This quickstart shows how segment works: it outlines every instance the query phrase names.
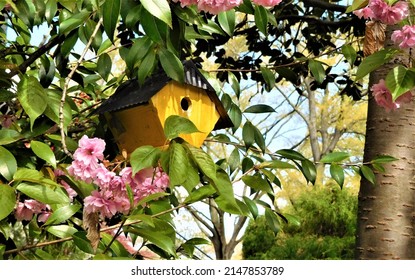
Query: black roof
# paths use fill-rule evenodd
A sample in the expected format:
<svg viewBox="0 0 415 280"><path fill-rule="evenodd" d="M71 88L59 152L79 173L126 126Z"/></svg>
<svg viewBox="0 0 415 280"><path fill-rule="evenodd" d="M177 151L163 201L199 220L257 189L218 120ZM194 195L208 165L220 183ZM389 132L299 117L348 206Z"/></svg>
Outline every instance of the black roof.
<svg viewBox="0 0 415 280"><path fill-rule="evenodd" d="M168 83L172 80L163 70L154 74L143 82L141 86L136 78L128 80L119 86L113 95L106 100L95 110L94 114L102 114L106 112L113 112L137 106L148 103L152 97L164 87ZM220 117L214 128L217 129L233 127L233 124L225 110L214 89L207 80L200 72L192 61L188 60L183 62L184 70L185 74L184 79L185 84L191 85L205 90L211 100L215 105Z"/></svg>

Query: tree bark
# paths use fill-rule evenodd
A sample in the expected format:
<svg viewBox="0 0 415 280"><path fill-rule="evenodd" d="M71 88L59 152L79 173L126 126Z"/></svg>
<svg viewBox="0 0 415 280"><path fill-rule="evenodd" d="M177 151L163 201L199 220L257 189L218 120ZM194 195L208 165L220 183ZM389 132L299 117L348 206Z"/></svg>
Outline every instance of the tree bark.
<svg viewBox="0 0 415 280"><path fill-rule="evenodd" d="M414 103L406 104L397 110L387 113L384 108L378 106L370 93L368 109L365 146L364 153L364 162L369 162L378 155L392 155L400 160L385 165L385 173L375 172L376 182L374 186L362 177L359 195L358 207L356 259L415 259L415 177L415 116ZM388 71L398 64L405 64L405 58L399 57L370 75L369 88L380 80L385 78ZM388 27L386 34L386 45L392 45L390 38L394 27Z"/></svg>

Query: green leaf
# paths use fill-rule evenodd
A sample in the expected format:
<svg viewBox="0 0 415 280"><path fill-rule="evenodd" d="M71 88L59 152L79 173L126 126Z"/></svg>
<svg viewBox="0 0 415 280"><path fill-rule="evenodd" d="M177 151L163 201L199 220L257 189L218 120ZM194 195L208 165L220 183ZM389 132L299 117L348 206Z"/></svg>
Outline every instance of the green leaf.
<svg viewBox="0 0 415 280"><path fill-rule="evenodd" d="M264 104L257 104L253 105L244 110L244 113L274 113L275 111L271 106Z"/></svg>
<svg viewBox="0 0 415 280"><path fill-rule="evenodd" d="M242 172L245 173L249 171L250 169L254 167L254 163L253 163L252 159L251 159L248 157L244 157L244 159L242 161Z"/></svg>
<svg viewBox="0 0 415 280"><path fill-rule="evenodd" d="M362 165L360 168L361 175L363 175L363 177L367 179L370 183L375 184L375 176L372 170L372 169L365 165Z"/></svg>
<svg viewBox="0 0 415 280"><path fill-rule="evenodd" d="M286 220L287 220L288 224L289 224L299 227L301 226L301 223L299 219L295 216L290 214L284 213L283 215Z"/></svg>
<svg viewBox="0 0 415 280"><path fill-rule="evenodd" d="M324 80L325 76L325 71L323 65L320 61L314 60L313 59L308 61L308 66L313 76L317 82L317 83L321 84Z"/></svg>
<svg viewBox="0 0 415 280"><path fill-rule="evenodd" d="M239 99L240 94L241 92L240 83L236 77L232 72L229 72L228 75L228 82L231 86L237 97ZM225 93L223 96L225 97ZM229 108L227 107L225 106L225 108ZM228 96L227 94L226 96Z"/></svg>
<svg viewBox="0 0 415 280"><path fill-rule="evenodd" d="M253 146L253 145L255 142L255 127L250 121L246 121L245 125L244 123L242 134L246 149L248 149Z"/></svg>
<svg viewBox="0 0 415 280"><path fill-rule="evenodd" d="M137 74L137 77L140 84L143 84L145 80L152 72L156 62L156 55L153 49L149 49L151 50L148 50L139 66Z"/></svg>
<svg viewBox="0 0 415 280"><path fill-rule="evenodd" d="M105 81L107 81L112 68L112 61L110 57L107 53L102 53L104 54L101 54L97 62L97 68L100 75Z"/></svg>
<svg viewBox="0 0 415 280"><path fill-rule="evenodd" d="M323 156L320 161L320 162L325 163L337 163L342 161L350 157L350 154L346 152L333 152Z"/></svg>
<svg viewBox="0 0 415 280"><path fill-rule="evenodd" d="M8 129L2 128L4 129L0 129L0 145L6 145L17 141L24 137L18 132L16 130Z"/></svg>
<svg viewBox="0 0 415 280"><path fill-rule="evenodd" d="M395 67L387 74L385 82L387 87L390 91L392 95L394 102L398 97L414 88L415 84L415 72L412 70L405 67L401 65Z"/></svg>
<svg viewBox="0 0 415 280"><path fill-rule="evenodd" d="M228 114L231 120L234 125L232 128L233 132L234 132L240 127L242 120L242 113L240 109L236 104L232 103L228 112Z"/></svg>
<svg viewBox="0 0 415 280"><path fill-rule="evenodd" d="M55 156L52 150L49 145L46 144L38 141L33 140L30 142L30 146L33 152L40 158L44 160L55 168L56 168L56 164L57 164Z"/></svg>
<svg viewBox="0 0 415 280"><path fill-rule="evenodd" d="M192 191L184 201L184 204L189 204L200 201L217 193L216 189L211 185L209 184L200 187Z"/></svg>
<svg viewBox="0 0 415 280"><path fill-rule="evenodd" d="M218 21L222 29L230 36L232 36L234 32L235 26L235 10L231 9L231 10L224 12L219 13L218 16Z"/></svg>
<svg viewBox="0 0 415 280"><path fill-rule="evenodd" d="M72 205L67 205L57 209L50 215L45 224L46 225L55 224L59 224L67 220L71 217L82 208L80 204L74 204Z"/></svg>
<svg viewBox="0 0 415 280"><path fill-rule="evenodd" d="M368 5L369 0L354 0L352 4L347 8L346 13L349 13L356 10L363 8Z"/></svg>
<svg viewBox="0 0 415 280"><path fill-rule="evenodd" d="M61 99L61 93L57 91L47 90L48 103L44 113L46 116L57 124L60 124L60 119L59 115ZM64 125L65 133L67 130L67 126L71 123L72 119L72 110L70 105L69 102L65 102L63 109L64 121Z"/></svg>
<svg viewBox="0 0 415 280"><path fill-rule="evenodd" d="M266 168L285 169L296 169L296 167L290 163L279 160L273 160L271 161L265 161L259 164L258 167L260 169Z"/></svg>
<svg viewBox="0 0 415 280"><path fill-rule="evenodd" d="M161 20L167 24L171 29L172 27L172 19L171 12L169 4L167 0L141 0L141 2L144 8L150 13L157 18Z"/></svg>
<svg viewBox="0 0 415 280"><path fill-rule="evenodd" d="M56 258L47 252L43 250L39 249L36 249L35 254L36 256L42 260L52 260L56 259Z"/></svg>
<svg viewBox="0 0 415 280"><path fill-rule="evenodd" d="M4 184L0 184L0 221L5 218L13 211L16 204L16 197L15 192L13 188L9 186Z"/></svg>
<svg viewBox="0 0 415 280"><path fill-rule="evenodd" d="M141 19L140 23L142 26L146 35L151 38L152 41L161 45L165 44L166 34L168 26L163 22L154 17L153 15L148 12L144 9L141 9Z"/></svg>
<svg viewBox="0 0 415 280"><path fill-rule="evenodd" d="M247 185L257 191L263 191L270 194L274 194L274 191L268 181L262 177L259 173L257 173L253 175L246 175L242 176L242 181Z"/></svg>
<svg viewBox="0 0 415 280"><path fill-rule="evenodd" d="M355 62L357 57L357 53L355 49L350 45L343 45L342 48L342 52L345 58L349 63L352 67L353 66Z"/></svg>
<svg viewBox="0 0 415 280"><path fill-rule="evenodd" d="M65 238L70 237L77 233L77 231L74 227L66 225L57 225L55 226L50 226L46 228L47 231L52 234L58 237L59 238Z"/></svg>
<svg viewBox="0 0 415 280"><path fill-rule="evenodd" d="M17 163L15 158L11 152L10 152L5 148L1 146L0 147L0 175L2 175L6 180L11 181L13 178L13 176L17 169Z"/></svg>
<svg viewBox="0 0 415 280"><path fill-rule="evenodd" d="M287 67L279 67L274 70L280 75L278 76L280 76L284 78L288 81L294 84L297 84L298 79L298 75L291 69Z"/></svg>
<svg viewBox="0 0 415 280"><path fill-rule="evenodd" d="M111 243L110 250L114 253L115 257L126 257L130 256L129 252L125 249L123 245L117 240L113 240L114 238L113 236L105 232L101 234L101 236L102 240L106 247L108 247ZM125 233L120 233L123 234Z"/></svg>
<svg viewBox="0 0 415 280"><path fill-rule="evenodd" d="M160 48L158 53L161 65L167 75L171 78L179 82L179 83L183 83L184 81L184 72L183 65L178 58L174 53L165 48Z"/></svg>
<svg viewBox="0 0 415 280"><path fill-rule="evenodd" d="M243 199L245 203L253 217L255 220L258 216L258 208L255 202L248 197L247 196L243 196Z"/></svg>
<svg viewBox="0 0 415 280"><path fill-rule="evenodd" d="M380 164L383 163L387 163L399 160L399 159L396 158L392 156L386 155L380 155L371 160L371 163L376 163Z"/></svg>
<svg viewBox="0 0 415 280"><path fill-rule="evenodd" d="M289 149L281 149L276 152L276 154L278 154L285 158L295 160L299 160L301 161L306 159L303 155L296 151Z"/></svg>
<svg viewBox="0 0 415 280"><path fill-rule="evenodd" d="M74 233L73 234L73 240L76 246L81 250L89 254L95 254L95 251L92 246L86 235L88 234L84 231L79 231Z"/></svg>
<svg viewBox="0 0 415 280"><path fill-rule="evenodd" d="M307 181L309 181L313 184L315 184L316 176L316 168L315 166L310 160L306 159L301 161L302 172L305 177L306 177Z"/></svg>
<svg viewBox="0 0 415 280"><path fill-rule="evenodd" d="M266 152L266 146L264 136L261 132L257 127L254 127L254 136L255 142L261 150L263 154L264 153Z"/></svg>
<svg viewBox="0 0 415 280"><path fill-rule="evenodd" d="M102 6L103 22L104 29L109 38L113 43L114 41L114 33L117 25L121 7L121 1L119 0L106 0Z"/></svg>
<svg viewBox="0 0 415 280"><path fill-rule="evenodd" d="M27 182L22 182L15 188L19 191L34 199L46 204L65 204L69 202L69 198L62 193L52 189L51 187L42 184Z"/></svg>
<svg viewBox="0 0 415 280"><path fill-rule="evenodd" d="M264 6L259 5L255 5L254 12L255 19L255 23L259 31L260 31L265 35L267 35L268 15L266 10Z"/></svg>
<svg viewBox="0 0 415 280"><path fill-rule="evenodd" d="M187 118L176 115L170 115L166 120L164 126L164 131L166 138L170 140L179 137L179 134L189 134L197 132L200 132L191 120L187 119Z"/></svg>
<svg viewBox="0 0 415 280"><path fill-rule="evenodd" d="M278 216L276 215L274 211L273 211L269 208L265 208L265 217L267 224L274 233L275 234L277 234L279 232L280 228L280 224Z"/></svg>
<svg viewBox="0 0 415 280"><path fill-rule="evenodd" d="M39 82L35 77L29 76L23 76L17 87L17 96L24 110L28 115L30 119L30 127L32 131L33 125L35 120L44 112L47 106L48 101L47 96L43 88Z"/></svg>
<svg viewBox="0 0 415 280"><path fill-rule="evenodd" d="M191 157L198 167L203 174L212 180L216 180L216 165L210 156L205 152L201 149L187 144L186 146L187 148L190 152Z"/></svg>
<svg viewBox="0 0 415 280"><path fill-rule="evenodd" d="M125 60L127 66L132 72L137 61L141 61L146 55L151 48L152 44L153 44L149 37L145 36L138 39L134 41L132 46L129 50Z"/></svg>
<svg viewBox="0 0 415 280"><path fill-rule="evenodd" d="M244 215L244 214L240 207L238 202L235 198L232 184L227 173L222 170L218 170L215 182L215 187L219 192L219 196L215 198L215 201L218 205L219 209L226 212L233 214L240 215Z"/></svg>
<svg viewBox="0 0 415 280"><path fill-rule="evenodd" d="M267 91L271 91L274 88L275 84L275 75L269 68L260 66L260 68L262 76L263 76L264 80L266 83L267 87Z"/></svg>
<svg viewBox="0 0 415 280"><path fill-rule="evenodd" d="M169 154L168 173L170 180L170 184L173 186L177 185L181 185L186 179L187 169L189 164L187 156L186 151L182 145L174 142L169 146Z"/></svg>
<svg viewBox="0 0 415 280"><path fill-rule="evenodd" d="M60 23L59 30L60 34L66 34L73 30L77 28L86 21L86 19L90 16L90 12L86 10L81 10L83 11L78 12L75 14L66 19L62 22ZM111 1L107 1L105 2L109 2Z"/></svg>
<svg viewBox="0 0 415 280"><path fill-rule="evenodd" d="M45 15L46 20L50 25L57 12L57 0L47 0L46 4Z"/></svg>
<svg viewBox="0 0 415 280"><path fill-rule="evenodd" d="M240 163L240 157L239 150L238 148L234 148L229 157L227 160L229 165L230 170L230 174L238 168Z"/></svg>
<svg viewBox="0 0 415 280"><path fill-rule="evenodd" d="M152 146L146 145L147 146L142 146L138 148L131 153L130 160L131 165L133 173L134 174L141 170L145 168L152 167L156 167L157 163L160 158L161 152L159 148L156 148Z"/></svg>
<svg viewBox="0 0 415 280"><path fill-rule="evenodd" d="M332 178L336 181L338 185L342 188L344 184L344 171L342 167L336 164L331 164L330 169L330 173Z"/></svg>
<svg viewBox="0 0 415 280"><path fill-rule="evenodd" d="M389 61L398 51L393 49L384 49L364 58L358 68L356 72L356 81L360 80L370 73Z"/></svg>

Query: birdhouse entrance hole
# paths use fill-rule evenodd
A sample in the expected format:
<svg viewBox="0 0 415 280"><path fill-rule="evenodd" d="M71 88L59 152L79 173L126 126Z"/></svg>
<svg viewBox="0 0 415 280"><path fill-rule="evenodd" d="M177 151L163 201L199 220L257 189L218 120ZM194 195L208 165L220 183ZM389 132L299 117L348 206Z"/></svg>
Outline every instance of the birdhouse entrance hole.
<svg viewBox="0 0 415 280"><path fill-rule="evenodd" d="M181 108L185 111L188 111L191 106L191 101L189 97L184 97L183 99L182 97L180 104L181 104Z"/></svg>

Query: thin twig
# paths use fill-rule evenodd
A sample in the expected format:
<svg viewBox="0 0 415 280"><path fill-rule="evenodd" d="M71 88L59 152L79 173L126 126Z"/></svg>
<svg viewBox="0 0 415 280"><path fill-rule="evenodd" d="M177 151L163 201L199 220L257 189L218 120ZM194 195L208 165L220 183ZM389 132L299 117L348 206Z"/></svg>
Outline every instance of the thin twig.
<svg viewBox="0 0 415 280"><path fill-rule="evenodd" d="M82 62L86 54L101 25L103 21L101 17L95 28L91 36L80 57L71 71L68 75L63 89L62 96L59 109L59 118L60 122L59 125L61 133L61 138L63 151L69 156L72 157L72 155L67 148L66 143L66 138L64 126L64 106L66 101L67 93L69 86L69 84L71 80L77 69Z"/></svg>

